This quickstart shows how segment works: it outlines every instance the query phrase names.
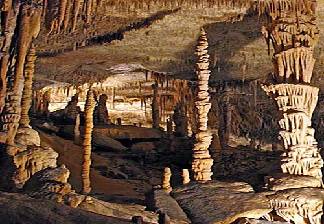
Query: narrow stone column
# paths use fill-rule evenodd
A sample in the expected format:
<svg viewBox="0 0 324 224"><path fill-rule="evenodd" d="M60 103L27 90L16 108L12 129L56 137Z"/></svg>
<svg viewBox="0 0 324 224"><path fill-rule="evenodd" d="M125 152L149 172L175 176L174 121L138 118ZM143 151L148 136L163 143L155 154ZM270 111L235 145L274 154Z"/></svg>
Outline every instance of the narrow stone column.
<svg viewBox="0 0 324 224"><path fill-rule="evenodd" d="M74 143L78 145L79 145L81 141L80 132L80 114L78 114L76 118L74 129Z"/></svg>
<svg viewBox="0 0 324 224"><path fill-rule="evenodd" d="M190 177L189 170L187 169L183 169L182 172L182 181L184 185L190 183Z"/></svg>
<svg viewBox="0 0 324 224"><path fill-rule="evenodd" d="M315 61L313 55L314 47L319 38L319 31L316 25L315 9L315 1L305 1L305 5L300 5L296 2L285 6L282 1L267 1L260 6L269 16L270 20L266 27L263 28L263 33L268 43L272 42L274 50L273 62L275 70L273 78L274 84L268 85L264 85L263 89L276 101L282 117L279 123L281 128L280 135L286 152L282 153L281 166L282 172L287 174L312 176L322 182L322 173L323 161L320 155L314 135L315 131L312 127L311 119L318 100L318 95L319 89L310 85ZM284 10L275 10L284 7Z"/></svg>
<svg viewBox="0 0 324 224"><path fill-rule="evenodd" d="M160 115L159 111L158 94L158 84L156 83L152 85L153 90L152 107L152 127L158 129L160 126Z"/></svg>
<svg viewBox="0 0 324 224"><path fill-rule="evenodd" d="M162 185L162 189L163 189L168 193L170 193L172 191L171 182L170 184L172 174L171 171L172 170L168 167L167 166L164 170L163 174Z"/></svg>
<svg viewBox="0 0 324 224"><path fill-rule="evenodd" d="M21 113L20 126L25 127L29 127L30 125L29 111L31 106L32 100L32 86L34 73L36 57L36 51L34 46L33 45L30 49L28 54L26 58L26 62L25 66L24 75L25 79L23 92L21 106Z"/></svg>
<svg viewBox="0 0 324 224"><path fill-rule="evenodd" d="M208 118L208 113L211 107L210 98L208 90L208 83L210 74L209 67L209 57L207 49L208 47L206 32L202 28L196 51L196 55L198 56L198 60L196 68L196 72L198 81L198 87L195 105L197 109L198 115L198 128L197 133L195 137L195 144L193 150L193 157L192 166L193 176L194 180L199 181L207 181L211 180L212 173L211 169L213 164L213 160L210 155L208 149L211 143L212 139L212 134L208 130L207 124Z"/></svg>
<svg viewBox="0 0 324 224"><path fill-rule="evenodd" d="M93 125L93 114L95 105L95 101L93 92L90 88L90 90L88 90L86 102L85 107L85 129L83 145L83 152L82 173L82 191L85 195L86 194L90 193L91 189L90 182L90 177L91 155L91 148Z"/></svg>

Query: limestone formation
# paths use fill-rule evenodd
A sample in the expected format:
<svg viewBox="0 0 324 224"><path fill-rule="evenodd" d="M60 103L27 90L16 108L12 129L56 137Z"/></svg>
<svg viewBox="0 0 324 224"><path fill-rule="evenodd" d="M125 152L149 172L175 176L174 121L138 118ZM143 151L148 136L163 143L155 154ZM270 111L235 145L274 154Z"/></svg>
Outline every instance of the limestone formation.
<svg viewBox="0 0 324 224"><path fill-rule="evenodd" d="M26 58L25 68L24 73L24 77L25 79L23 93L21 103L21 113L20 126L25 127L29 127L30 122L29 115L29 111L31 106L32 100L32 85L35 66L36 56L36 51L34 46L32 46L29 50L29 52Z"/></svg>
<svg viewBox="0 0 324 224"><path fill-rule="evenodd" d="M81 110L79 106L78 105L79 99L79 95L78 93L72 97L70 101L66 107L65 106L64 113L64 117L67 121L72 122L74 123L76 119L78 114L79 114Z"/></svg>
<svg viewBox="0 0 324 224"><path fill-rule="evenodd" d="M267 183L269 188L275 190L281 190L271 199L271 204L276 214L289 223L307 223L318 224L322 223L323 205L323 200L322 189L310 188L311 187L322 187L323 183L321 170L323 166L323 161L314 135L315 131L312 127L312 116L318 100L319 89L310 85L315 61L313 55L314 47L317 42L319 33L316 23L315 12L315 1L291 1L287 4L283 1L265 1L261 3L261 6L269 16L269 23L262 30L268 44L272 43L274 50L273 64L275 69L273 76L274 84L264 85L263 88L267 94L271 96L277 103L281 117L279 123L281 130L279 134L282 140L285 150L282 155L281 162L281 166L282 172L287 176L275 176L270 178Z"/></svg>
<svg viewBox="0 0 324 224"><path fill-rule="evenodd" d="M183 169L182 172L182 182L183 184L187 184L190 183L190 177L189 170L187 169Z"/></svg>
<svg viewBox="0 0 324 224"><path fill-rule="evenodd" d="M86 194L90 193L91 189L90 184L90 177L91 155L91 145L92 141L93 121L93 115L95 104L94 95L92 90L88 90L87 97L85 107L85 127L83 145L83 152L82 173L82 191L85 195Z"/></svg>
<svg viewBox="0 0 324 224"><path fill-rule="evenodd" d="M8 36L5 37L5 45L2 46L7 54L11 53L13 55L7 55L10 59L6 57L2 58L2 53L1 56L2 63L6 63L1 65L1 76L3 81L8 83L4 86L6 87L6 100L1 118L2 124L2 130L7 133L7 138L6 143L14 146L14 140L20 120L21 112L21 101L24 84L24 67L27 55L32 42L38 35L40 27L41 11L41 7L37 7L29 2L22 4L15 4L14 8L8 1L8 5L7 9L10 13L5 13L7 18L5 18L7 22L4 24L4 28L9 30ZM11 39L15 28L20 31L17 33L18 37L11 45ZM10 64L8 60L13 60ZM9 63L12 67L7 67Z"/></svg>
<svg viewBox="0 0 324 224"><path fill-rule="evenodd" d="M152 85L153 92L152 103L152 127L158 129L160 126L160 119L158 97L158 84L156 83Z"/></svg>
<svg viewBox="0 0 324 224"><path fill-rule="evenodd" d="M188 125L187 118L185 112L183 108L183 103L180 103L180 102L175 106L174 113L172 119L174 121L175 125L175 135L180 137L184 137L188 136Z"/></svg>
<svg viewBox="0 0 324 224"><path fill-rule="evenodd" d="M109 119L107 105L106 106L108 98L106 94L102 94L101 96L100 94L99 100L95 108L94 113L94 120L95 124L109 124Z"/></svg>
<svg viewBox="0 0 324 224"><path fill-rule="evenodd" d="M211 170L213 164L213 160L210 155L208 149L211 143L212 139L212 135L209 131L207 125L208 117L208 113L211 107L211 103L209 101L210 98L208 90L208 83L210 74L209 67L209 57L207 49L208 47L207 37L205 32L202 28L196 51L196 55L198 56L198 60L197 64L196 71L198 82L198 88L195 105L197 109L198 115L198 128L197 133L195 137L195 144L193 150L193 157L192 166L193 176L194 180L199 181L207 181L211 180L212 173Z"/></svg>
<svg viewBox="0 0 324 224"><path fill-rule="evenodd" d="M271 22L264 28L263 32L266 38L267 42L272 42L275 53L273 62L275 67L274 78L277 84L263 86L263 89L276 100L282 118L279 123L281 130L279 133L284 145L285 151L282 155L282 163L281 167L283 172L294 175L303 175L315 177L322 181L322 173L323 161L319 153L316 141L314 137L315 131L312 127L312 116L318 100L318 95L319 89L310 85L315 61L313 54L314 47L318 39L319 32L315 22L315 15L311 7L313 3L310 1L305 1L305 5L299 5L296 1L295 5L286 6L287 13L276 12L272 6L280 5L280 1L273 2L268 2L268 7L265 7L271 18Z"/></svg>
<svg viewBox="0 0 324 224"><path fill-rule="evenodd" d="M79 145L81 141L80 130L80 114L78 114L75 121L74 132L74 143L78 145Z"/></svg>
<svg viewBox="0 0 324 224"><path fill-rule="evenodd" d="M166 167L165 169L164 167L162 182L162 189L163 189L168 193L170 193L172 191L171 182L170 184L172 174L171 171L172 170L168 167Z"/></svg>

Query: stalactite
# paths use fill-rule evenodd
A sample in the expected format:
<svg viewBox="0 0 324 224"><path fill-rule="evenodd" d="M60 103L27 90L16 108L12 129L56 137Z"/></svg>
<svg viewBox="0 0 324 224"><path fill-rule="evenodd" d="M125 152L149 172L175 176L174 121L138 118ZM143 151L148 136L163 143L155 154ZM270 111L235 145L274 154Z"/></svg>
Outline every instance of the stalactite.
<svg viewBox="0 0 324 224"><path fill-rule="evenodd" d="M83 152L82 173L82 192L85 194L89 194L91 190L90 181L90 177L91 155L91 148L93 125L93 114L95 105L95 101L93 93L94 92L90 89L87 94L87 97L85 107L85 127L83 145Z"/></svg>
<svg viewBox="0 0 324 224"><path fill-rule="evenodd" d="M21 107L21 113L20 126L25 127L29 127L30 122L29 115L29 111L31 106L32 100L32 85L34 73L36 57L36 51L34 46L33 45L30 49L26 59L26 62L24 70L24 75L25 79L23 92L22 96Z"/></svg>
<svg viewBox="0 0 324 224"><path fill-rule="evenodd" d="M209 67L209 63L208 46L207 37L205 32L202 28L196 51L196 54L198 58L196 73L198 81L198 88L195 105L197 109L198 115L198 129L197 133L195 137L195 144L193 150L193 157L192 166L193 176L194 180L199 181L207 181L211 180L212 173L211 168L213 164L213 160L210 155L208 149L211 143L212 139L212 134L208 130L207 124L208 118L208 113L211 107L210 98L208 90L208 83L210 74Z"/></svg>

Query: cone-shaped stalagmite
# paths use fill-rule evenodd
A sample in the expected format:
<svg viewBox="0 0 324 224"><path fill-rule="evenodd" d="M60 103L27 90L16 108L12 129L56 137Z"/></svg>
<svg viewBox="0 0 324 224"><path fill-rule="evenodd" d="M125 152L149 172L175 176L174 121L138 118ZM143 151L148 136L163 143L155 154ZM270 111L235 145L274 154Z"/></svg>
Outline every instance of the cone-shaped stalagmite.
<svg viewBox="0 0 324 224"><path fill-rule="evenodd" d="M85 195L86 194L90 193L91 189L90 184L90 177L91 155L91 144L92 140L93 122L93 114L95 105L95 101L93 91L89 90L87 94L87 97L85 107L85 127L83 145L83 152L82 173L82 191Z"/></svg>
<svg viewBox="0 0 324 224"><path fill-rule="evenodd" d="M193 150L193 155L192 168L193 176L194 180L199 181L206 181L211 180L212 173L211 170L213 164L213 160L210 155L208 149L211 143L212 139L212 134L208 130L207 125L208 117L208 113L211 107L210 98L208 90L208 83L210 74L209 67L209 57L207 49L208 47L207 37L205 32L202 28L200 37L198 41L196 52L198 59L196 70L198 85L196 100L195 104L197 109L198 115L198 128L196 136L195 144Z"/></svg>
<svg viewBox="0 0 324 224"><path fill-rule="evenodd" d="M24 127L28 127L30 122L29 115L29 110L31 106L32 100L32 85L34 72L36 57L36 52L34 47L32 46L30 49L26 59L25 70L24 72L25 80L22 98L21 107L21 113L20 126Z"/></svg>

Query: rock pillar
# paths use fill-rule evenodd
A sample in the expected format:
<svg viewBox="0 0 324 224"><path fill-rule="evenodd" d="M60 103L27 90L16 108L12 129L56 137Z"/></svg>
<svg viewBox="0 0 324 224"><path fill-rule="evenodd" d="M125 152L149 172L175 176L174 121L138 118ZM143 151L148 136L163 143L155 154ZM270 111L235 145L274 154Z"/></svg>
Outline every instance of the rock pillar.
<svg viewBox="0 0 324 224"><path fill-rule="evenodd" d="M270 19L269 24L262 30L268 43L272 42L274 50L273 62L275 70L273 76L273 84L262 86L267 94L274 98L277 104L282 117L279 123L281 128L280 135L286 152L282 153L281 166L282 172L287 174L312 176L322 181L322 174L321 169L323 165L323 161L320 155L314 135L315 131L311 126L311 119L318 100L318 95L319 89L311 85L312 74L315 62L313 55L314 47L319 37L319 31L315 22L315 12L313 10L314 1L305 1L305 5L300 5L296 2L291 4L286 10L276 11L276 7L283 7L282 1L269 1L264 8Z"/></svg>
<svg viewBox="0 0 324 224"><path fill-rule="evenodd" d="M208 118L208 113L211 107L210 98L208 90L208 83L210 74L209 67L209 57L207 49L208 47L207 37L205 32L202 28L201 33L196 50L196 54L198 58L197 66L196 67L196 71L198 82L198 86L196 100L195 104L197 109L198 115L198 128L197 133L195 137L195 144L193 150L193 155L192 168L193 176L194 180L199 181L207 181L211 180L212 173L211 169L213 164L213 160L210 155L208 149L211 143L212 139L212 134L208 130L207 124Z"/></svg>
<svg viewBox="0 0 324 224"><path fill-rule="evenodd" d="M93 114L95 105L95 101L93 91L89 90L87 94L87 97L85 107L85 129L83 145L83 152L82 173L82 191L85 195L86 194L90 193L91 189L90 184L90 177L91 155L91 149L93 125Z"/></svg>

